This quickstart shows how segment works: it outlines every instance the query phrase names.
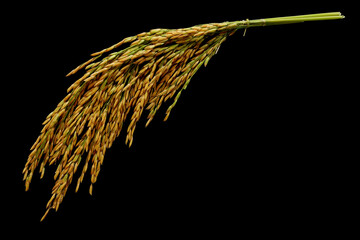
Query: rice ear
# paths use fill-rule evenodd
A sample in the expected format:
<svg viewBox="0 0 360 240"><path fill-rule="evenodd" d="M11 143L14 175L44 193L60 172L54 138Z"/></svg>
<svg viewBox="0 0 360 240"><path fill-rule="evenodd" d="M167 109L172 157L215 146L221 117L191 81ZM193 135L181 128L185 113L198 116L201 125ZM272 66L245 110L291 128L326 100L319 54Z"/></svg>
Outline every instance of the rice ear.
<svg viewBox="0 0 360 240"><path fill-rule="evenodd" d="M50 209L58 209L79 165L83 161L84 165L75 190L77 192L91 161L91 184L88 192L93 195L93 185L96 181L106 151L120 133L130 111L134 110L127 130L126 143L130 146L134 144L133 139L135 128L145 109L149 111L147 127L164 101L176 97L168 109L164 121L168 119L181 94L187 87L194 75L202 65L207 66L210 59L218 52L220 47L225 40L239 29L270 25L276 25L312 21L342 19L343 17L339 12L331 13L315 14L287 17L240 21L199 25L188 28L176 29L154 29L150 31L126 38L110 47L92 54L92 58L74 69L67 76L73 75L83 69L85 73L68 88L68 94L48 116L44 122L40 135L30 149L30 153L23 171L24 184L27 191L35 170L40 163L40 173L42 178L44 174L46 165L58 164L54 175L55 183L52 191L52 195L46 206L46 211L41 221L46 217ZM126 43L132 43L127 48L105 55ZM87 153L87 158L81 157Z"/></svg>

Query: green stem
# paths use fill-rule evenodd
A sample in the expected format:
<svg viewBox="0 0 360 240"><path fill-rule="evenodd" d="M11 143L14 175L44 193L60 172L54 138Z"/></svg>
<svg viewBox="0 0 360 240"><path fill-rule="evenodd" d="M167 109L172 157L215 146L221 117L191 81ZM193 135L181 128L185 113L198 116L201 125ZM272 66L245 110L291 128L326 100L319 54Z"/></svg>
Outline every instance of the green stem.
<svg viewBox="0 0 360 240"><path fill-rule="evenodd" d="M336 20L337 20L345 18L340 12L328 12L330 13L311 14L303 15L291 16L283 17L269 18L252 20L238 21L238 29L245 28L253 27L266 26L278 25L289 24L305 22L310 21Z"/></svg>

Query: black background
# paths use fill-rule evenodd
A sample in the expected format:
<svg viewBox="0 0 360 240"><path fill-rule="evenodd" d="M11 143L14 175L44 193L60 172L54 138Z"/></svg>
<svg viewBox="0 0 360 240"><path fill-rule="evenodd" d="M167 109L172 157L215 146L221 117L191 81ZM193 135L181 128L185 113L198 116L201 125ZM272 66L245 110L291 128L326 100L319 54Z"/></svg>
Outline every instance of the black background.
<svg viewBox="0 0 360 240"><path fill-rule="evenodd" d="M10 55L7 59L9 78L3 85L4 131L8 132L4 152L11 152L10 156L1 160L11 162L11 167L3 170L10 175L3 183L9 204L3 206L9 211L5 221L8 226L31 226L27 233L34 236L49 228L55 236L59 234L107 232L120 236L145 234L149 236L169 235L199 236L218 233L222 236L233 232L239 237L249 233L253 235L300 235L316 229L320 237L323 232L331 233L339 229L330 226L348 211L348 205L353 197L348 184L355 178L349 172L355 158L345 157L345 153L354 146L348 143L344 151L340 147L349 139L344 135L352 131L353 111L350 106L355 98L353 94L355 79L350 76L349 62L354 50L349 47L352 38L346 28L352 20L349 7L342 1L337 3L314 1L289 2L266 1L207 1L131 2L127 4L102 1L85 3L77 6L71 3L33 4L16 6L12 18L8 19L13 25L7 25ZM244 38L241 30L227 40L206 67L199 70L173 110L167 122L162 121L167 107L163 106L149 127L145 128L146 116L137 125L133 145L130 149L124 144L125 136L124 131L107 153L92 196L88 194L90 178L87 173L78 193L74 194L75 180L70 187L58 212L51 212L43 223L39 222L51 193L55 168L48 167L43 180L34 177L28 192L24 191L21 173L31 146L39 134L43 120L66 94L66 90L81 74L65 78L67 73L88 59L90 54L105 48L127 37L156 28L180 28L205 23L327 12L340 11L348 17L340 21L318 22L249 29Z"/></svg>

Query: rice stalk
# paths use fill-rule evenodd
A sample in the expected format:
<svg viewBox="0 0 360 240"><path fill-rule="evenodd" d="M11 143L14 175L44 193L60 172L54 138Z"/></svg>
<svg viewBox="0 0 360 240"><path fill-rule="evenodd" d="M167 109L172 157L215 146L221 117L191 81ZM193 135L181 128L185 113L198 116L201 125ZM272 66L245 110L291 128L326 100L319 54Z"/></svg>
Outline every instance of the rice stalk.
<svg viewBox="0 0 360 240"><path fill-rule="evenodd" d="M207 66L208 62L218 51L222 43L239 29L269 25L274 25L312 21L340 19L344 17L339 13L325 13L288 17L206 24L180 29L156 29L126 38L111 47L92 54L92 58L71 71L67 76L75 74L81 70L85 71L84 75L74 82L67 90L68 94L47 117L43 123L43 129L32 147L23 171L23 178L25 182L25 189L29 190L29 185L36 169L39 165L40 179L44 176L46 165L57 165L54 177L55 183L52 190L52 195L46 206L46 211L41 220L45 218L50 209L58 210L78 168L82 164L81 176L77 179L76 191L77 192L86 172L90 169L91 181L89 192L91 194L104 160L106 149L110 148L122 130L126 127L126 144L130 147L133 143L133 139L135 128L145 109L148 111L146 126L151 122L162 104L170 99L174 99L173 103L168 107L164 120L168 119L171 112L194 75L202 65ZM123 44L130 44L125 48L117 51ZM129 118L130 122L127 127L123 123Z"/></svg>

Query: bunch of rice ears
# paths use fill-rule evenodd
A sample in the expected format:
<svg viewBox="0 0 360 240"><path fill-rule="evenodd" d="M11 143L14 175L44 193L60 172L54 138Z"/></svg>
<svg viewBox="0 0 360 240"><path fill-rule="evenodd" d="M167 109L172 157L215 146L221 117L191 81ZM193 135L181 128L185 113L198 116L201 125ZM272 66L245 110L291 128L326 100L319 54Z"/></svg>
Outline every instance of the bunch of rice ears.
<svg viewBox="0 0 360 240"><path fill-rule="evenodd" d="M68 94L47 117L43 124L43 129L33 146L23 171L26 191L28 189L35 170L40 163L40 178L44 176L46 165L58 164L54 177L55 184L52 190L52 195L46 206L46 211L41 220L45 218L50 209L58 210L76 171L83 160L83 165L81 174L77 181L76 190L77 192L89 166L91 170L91 183L89 191L92 195L93 185L96 181L105 155L106 149L111 147L114 141L118 137L129 114L131 112L130 122L127 127L126 144L132 146L134 130L145 108L148 112L146 127L152 121L156 113L163 103L172 98L174 102L168 107L164 121L168 119L171 111L177 102L181 94L187 87L192 77L202 65L206 66L211 58L215 55L224 41L239 29L258 26L283 24L308 21L339 19L341 13L326 13L328 14L308 15L289 17L206 24L180 29L156 29L127 38L108 48L93 54L91 59L70 72L67 76L77 73L80 69L86 69L85 74L71 85L67 90ZM108 54L112 50L119 48L122 44L129 44L129 46L119 51Z"/></svg>

